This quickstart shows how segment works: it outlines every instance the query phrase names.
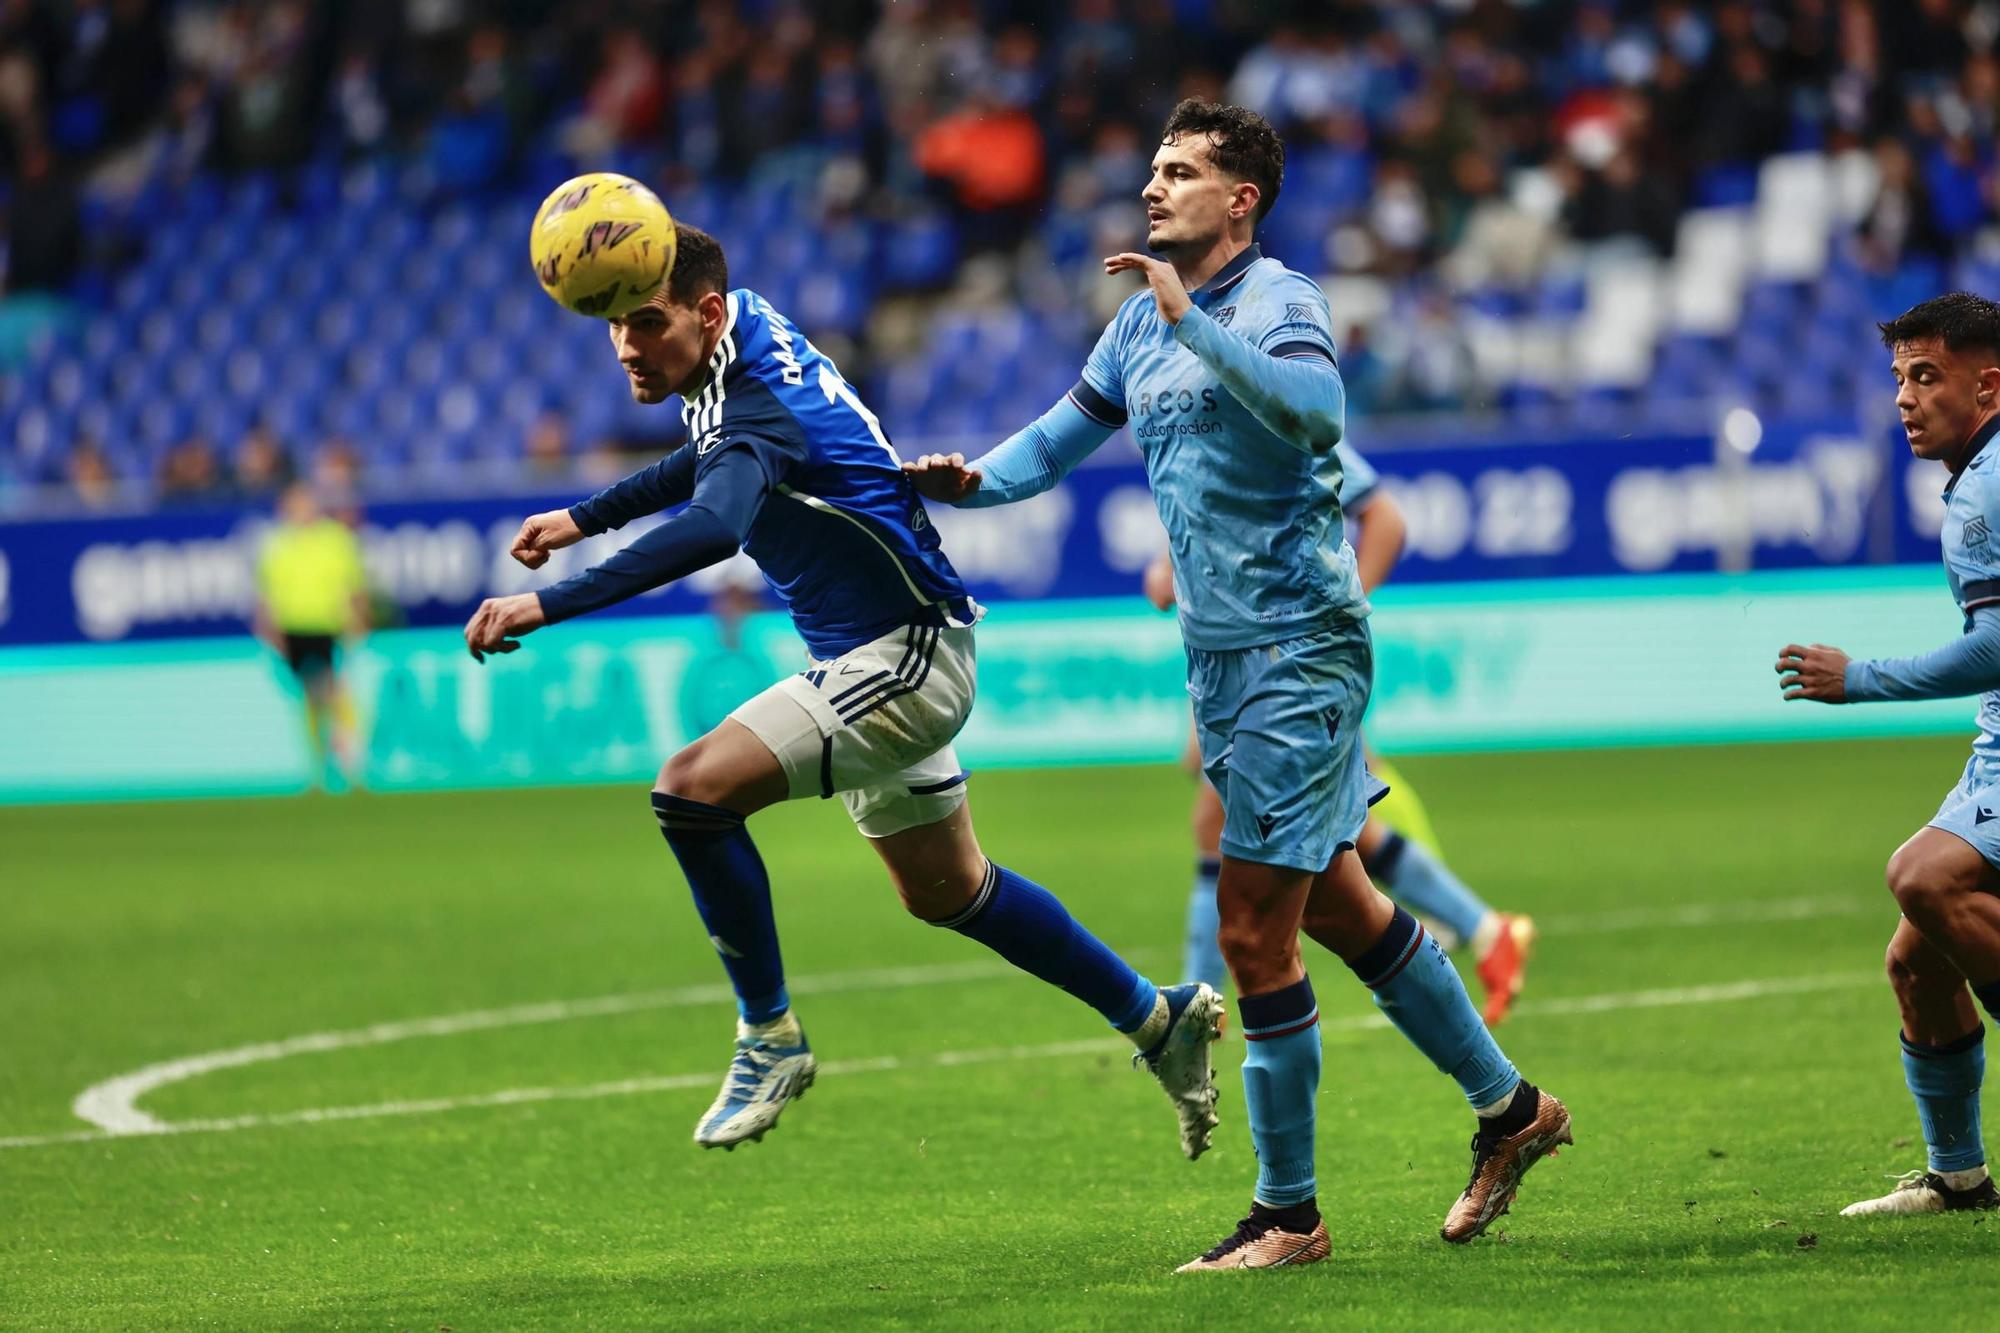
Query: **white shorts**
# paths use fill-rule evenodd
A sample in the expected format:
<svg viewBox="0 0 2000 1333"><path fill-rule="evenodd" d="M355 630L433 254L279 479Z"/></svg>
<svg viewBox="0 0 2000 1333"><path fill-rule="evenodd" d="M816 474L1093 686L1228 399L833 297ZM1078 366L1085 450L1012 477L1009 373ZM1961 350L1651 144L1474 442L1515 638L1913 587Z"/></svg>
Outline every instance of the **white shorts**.
<svg viewBox="0 0 2000 1333"><path fill-rule="evenodd" d="M946 818L964 802L966 778L951 743L968 718L976 690L973 629L913 626L895 631L830 661L811 660L808 669L764 690L729 714L768 746L788 777L791 798L840 796L861 833L875 839Z"/></svg>

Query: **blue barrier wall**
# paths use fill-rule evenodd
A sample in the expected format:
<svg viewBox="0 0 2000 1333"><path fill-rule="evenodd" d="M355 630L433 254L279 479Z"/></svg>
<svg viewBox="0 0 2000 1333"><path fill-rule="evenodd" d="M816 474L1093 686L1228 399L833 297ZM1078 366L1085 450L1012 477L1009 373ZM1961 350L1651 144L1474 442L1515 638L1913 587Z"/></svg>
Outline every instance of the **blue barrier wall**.
<svg viewBox="0 0 2000 1333"><path fill-rule="evenodd" d="M1754 450L1744 454L1693 433L1396 448L1370 454L1410 520L1408 547L1395 581L1425 583L1935 561L1943 471L1910 458L1900 440L1845 428L1787 425L1762 428ZM243 633L253 608L255 556L266 514L229 510L0 523L0 644L104 642ZM1164 541L1140 465L1120 440L1054 491L1019 506L974 512L932 508L948 552L982 601L1135 595L1139 573ZM363 539L373 583L401 623L413 626L460 624L483 597L530 589L597 560L644 529L643 522L562 552L541 572L522 571L504 553L522 516L580 498L565 493L479 499L391 501L368 504ZM606 614L696 613L719 582L748 570L712 570Z"/></svg>

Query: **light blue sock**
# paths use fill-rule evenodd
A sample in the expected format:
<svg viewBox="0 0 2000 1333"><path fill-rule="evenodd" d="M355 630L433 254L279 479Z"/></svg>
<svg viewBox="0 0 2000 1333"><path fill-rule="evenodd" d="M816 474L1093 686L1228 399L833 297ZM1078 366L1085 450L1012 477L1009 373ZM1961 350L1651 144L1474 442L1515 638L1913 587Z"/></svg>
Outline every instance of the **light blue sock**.
<svg viewBox="0 0 2000 1333"><path fill-rule="evenodd" d="M1438 857L1425 847L1391 830L1376 848L1373 856L1364 859L1364 868L1402 904L1450 930L1461 941L1469 943L1491 908L1457 877Z"/></svg>
<svg viewBox="0 0 2000 1333"><path fill-rule="evenodd" d="M1197 873L1188 902L1182 980L1206 982L1218 991L1223 990L1228 972L1219 944L1219 913L1216 894L1220 865L1219 858L1203 857L1198 864Z"/></svg>
<svg viewBox="0 0 2000 1333"><path fill-rule="evenodd" d="M1907 1085L1916 1101L1931 1171L1954 1171L1975 1168L1986 1162L1981 1131L1980 1096L1984 1069L1983 1024L1958 1041L1937 1046L1918 1043L1903 1035L1900 1039Z"/></svg>
<svg viewBox="0 0 2000 1333"><path fill-rule="evenodd" d="M1247 1116L1259 1165L1255 1199L1279 1208L1315 1198L1314 1148L1317 1093L1321 1074L1321 1045L1317 1006L1308 977L1279 991L1237 1001L1247 1046L1243 1072Z"/></svg>
<svg viewBox="0 0 2000 1333"><path fill-rule="evenodd" d="M1454 1078L1475 1110L1499 1103L1522 1081L1471 1003L1458 974L1446 954L1410 914L1399 906L1381 940L1348 965L1374 993L1378 1004L1390 1021L1442 1071Z"/></svg>
<svg viewBox="0 0 2000 1333"><path fill-rule="evenodd" d="M1066 991L1089 1004L1121 1032L1135 1033L1154 1012L1157 988L1077 922L1053 894L1025 877L989 862L986 878L971 904L951 918L931 923L977 940L1019 968Z"/></svg>

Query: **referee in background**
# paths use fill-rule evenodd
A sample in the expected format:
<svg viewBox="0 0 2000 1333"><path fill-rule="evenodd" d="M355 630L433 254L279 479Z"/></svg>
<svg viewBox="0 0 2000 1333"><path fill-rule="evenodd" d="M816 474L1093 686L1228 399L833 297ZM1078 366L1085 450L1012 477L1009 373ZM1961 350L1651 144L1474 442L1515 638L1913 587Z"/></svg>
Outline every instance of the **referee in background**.
<svg viewBox="0 0 2000 1333"><path fill-rule="evenodd" d="M326 787L359 785L354 710L337 672L339 640L364 634L370 623L369 601L359 541L349 526L324 513L310 486L296 482L281 495L277 523L267 535L258 559L256 635L283 656L302 687L317 779Z"/></svg>

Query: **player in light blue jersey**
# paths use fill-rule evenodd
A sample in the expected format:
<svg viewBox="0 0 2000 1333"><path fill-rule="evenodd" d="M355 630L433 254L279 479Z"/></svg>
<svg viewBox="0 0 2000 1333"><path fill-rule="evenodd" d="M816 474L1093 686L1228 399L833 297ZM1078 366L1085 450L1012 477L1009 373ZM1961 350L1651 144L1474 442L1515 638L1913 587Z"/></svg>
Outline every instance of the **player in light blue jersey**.
<svg viewBox="0 0 2000 1333"><path fill-rule="evenodd" d="M1414 918L1376 891L1352 850L1379 787L1366 773L1359 733L1373 678L1367 608L1338 507L1344 404L1325 297L1316 284L1258 251L1252 233L1277 196L1285 152L1274 130L1252 111L1187 100L1169 116L1145 191L1149 248L1167 257L1111 256L1106 271L1142 273L1149 287L1126 302L1098 341L1075 388L1048 412L978 462L936 454L909 465L923 495L967 506L1006 503L1046 490L1123 424L1133 425L1179 579L1178 606L1204 766L1226 806L1217 892L1222 950L1238 990L1247 1113L1260 1166L1252 1208L1233 1233L1182 1270L1269 1267L1324 1259L1331 1243L1316 1204L1314 1108L1320 1073L1319 1011L1298 950L1301 928L1352 967L1396 1026L1458 1083L1479 1116L1471 1179L1445 1217L1444 1239L1470 1241L1511 1203L1523 1172L1571 1136L1567 1110L1521 1078L1481 1021L1450 961Z"/></svg>
<svg viewBox="0 0 2000 1333"><path fill-rule="evenodd" d="M1776 662L1784 697L1835 704L1980 695L1979 733L1964 771L1932 820L1892 854L1886 878L1902 914L1887 951L1886 968L1901 1011L1900 1049L1907 1085L1916 1103L1928 1157L1926 1168L1910 1171L1890 1193L1846 1206L1843 1216L1923 1213L2000 1207L1986 1163L1980 1115L1985 1033L1975 1001L2000 1018L2000 542L2000 354L2000 304L1956 292L1922 303L1880 327L1898 389L1896 403L1913 455L1946 465L1942 550L1949 591L1964 620L1962 636L1917 658L1855 660L1827 645L1787 645Z"/></svg>
<svg viewBox="0 0 2000 1333"><path fill-rule="evenodd" d="M598 566L537 591L486 601L464 630L473 656L516 650L521 635L657 587L746 550L756 561L809 648L808 669L758 694L665 763L651 796L654 813L738 998L737 1047L720 1093L694 1131L704 1148L760 1139L813 1081L817 1066L786 989L766 869L745 825L746 817L781 800L841 795L852 820L880 854L908 911L980 942L1020 968L1083 999L1129 1038L1176 1108L1183 1152L1192 1159L1207 1148L1216 1119L1209 1048L1224 1010L1212 989L1197 983L1158 989L1078 924L1050 892L982 854L966 804L966 779L952 746L974 699L973 625L981 615L950 563L883 429L828 359L754 291L730 288L722 248L707 234L683 225L671 278L647 306L609 323L613 345L641 403L682 395L689 442L666 458L573 507L527 518L511 548L516 560L537 569L552 551L663 508L685 506Z"/></svg>
<svg viewBox="0 0 2000 1333"><path fill-rule="evenodd" d="M1497 1027L1522 989L1536 931L1530 916L1496 911L1454 873L1436 846L1423 806L1377 754L1367 752L1369 770L1391 785L1391 792L1371 810L1355 848L1370 877L1417 915L1448 951L1463 943L1470 948L1485 997L1481 1018ZM1370 594L1390 575L1402 553L1406 524L1400 508L1381 486L1379 472L1344 438L1336 449L1341 467L1339 502L1344 525L1353 535L1356 571L1365 594ZM1225 812L1219 792L1206 781L1199 783L1191 818L1197 853L1196 877L1189 895L1182 976L1222 988L1226 965L1221 954L1216 889ZM1145 573L1146 596L1162 611L1174 607L1176 578L1169 553L1163 552ZM1190 737L1194 771L1199 772L1199 736Z"/></svg>

